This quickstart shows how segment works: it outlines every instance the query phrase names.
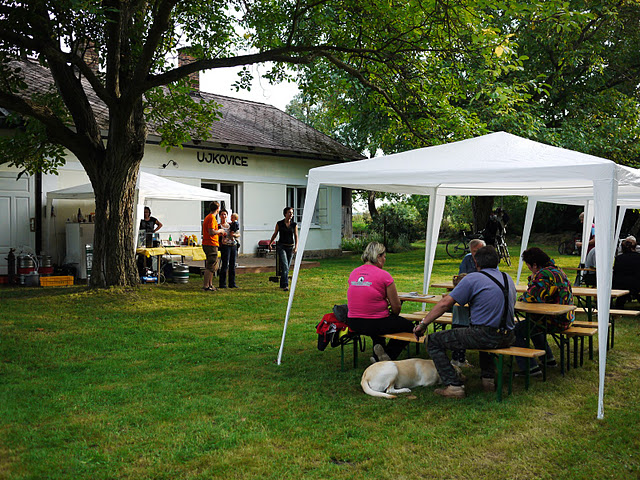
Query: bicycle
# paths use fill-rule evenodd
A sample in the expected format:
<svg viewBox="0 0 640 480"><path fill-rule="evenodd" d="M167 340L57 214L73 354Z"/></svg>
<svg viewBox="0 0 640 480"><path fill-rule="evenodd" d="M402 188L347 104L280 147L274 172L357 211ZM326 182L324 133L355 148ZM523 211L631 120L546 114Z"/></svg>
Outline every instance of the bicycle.
<svg viewBox="0 0 640 480"><path fill-rule="evenodd" d="M511 266L511 261L509 252L507 244L506 245L505 235L497 235L496 238L496 249L499 256L502 261L503 259L507 266Z"/></svg>
<svg viewBox="0 0 640 480"><path fill-rule="evenodd" d="M576 242L580 240L580 236L576 235L573 239L562 241L558 246L558 253L562 255L579 255L581 249L576 246Z"/></svg>
<svg viewBox="0 0 640 480"><path fill-rule="evenodd" d="M460 238L456 239L452 239L447 242L446 247L446 251L448 255L452 258L461 258L470 252L468 244L470 240L475 239L483 239L483 235L479 232L474 234L468 234L464 230L460 230Z"/></svg>

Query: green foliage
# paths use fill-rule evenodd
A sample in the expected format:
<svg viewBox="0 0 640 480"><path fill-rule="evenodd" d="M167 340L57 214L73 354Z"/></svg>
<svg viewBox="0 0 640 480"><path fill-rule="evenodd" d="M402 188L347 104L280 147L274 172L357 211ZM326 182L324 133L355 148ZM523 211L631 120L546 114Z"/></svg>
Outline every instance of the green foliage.
<svg viewBox="0 0 640 480"><path fill-rule="evenodd" d="M368 233L359 235L348 238L343 237L341 244L342 250L351 251L358 254L361 254L369 243L374 241L382 243L383 241L382 235L375 233Z"/></svg>
<svg viewBox="0 0 640 480"><path fill-rule="evenodd" d="M369 225L369 230L380 235L388 242L399 241L402 236L407 237L403 244L419 239L423 238L426 227L417 209L413 206L406 203L393 203L382 205L378 210L378 216L374 217Z"/></svg>

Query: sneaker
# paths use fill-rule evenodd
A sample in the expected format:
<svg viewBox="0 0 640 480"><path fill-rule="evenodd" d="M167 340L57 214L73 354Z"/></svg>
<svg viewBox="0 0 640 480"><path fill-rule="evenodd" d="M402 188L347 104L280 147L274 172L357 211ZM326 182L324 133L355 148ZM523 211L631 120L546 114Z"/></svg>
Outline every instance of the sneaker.
<svg viewBox="0 0 640 480"><path fill-rule="evenodd" d="M434 392L436 394L442 396L446 398L452 398L461 399L466 397L464 386L458 386L450 385L445 388L435 389Z"/></svg>
<svg viewBox="0 0 640 480"><path fill-rule="evenodd" d="M455 360L451 360L451 364L455 367L466 368L471 368L473 367L466 359L463 361Z"/></svg>
<svg viewBox="0 0 640 480"><path fill-rule="evenodd" d="M482 378L482 386L484 391L487 392L495 392L496 390L495 380L492 378Z"/></svg>
<svg viewBox="0 0 640 480"><path fill-rule="evenodd" d="M529 372L530 377L535 377L542 376L543 373L540 367L536 366L536 367L530 369L530 374ZM514 376L519 377L524 377L526 376L526 372L522 371L523 372L515 372Z"/></svg>
<svg viewBox="0 0 640 480"><path fill-rule="evenodd" d="M373 348L374 353L377 358L381 361L387 361L391 360L389 356L385 351L383 346L380 344L376 344Z"/></svg>
<svg viewBox="0 0 640 480"><path fill-rule="evenodd" d="M288 287L284 287L281 289L285 292L288 292L289 290L289 288Z"/></svg>
<svg viewBox="0 0 640 480"><path fill-rule="evenodd" d="M228 287L225 285L221 285L217 288L221 289L225 289Z"/></svg>
<svg viewBox="0 0 640 480"><path fill-rule="evenodd" d="M553 368L558 367L558 362L554 359L546 362L546 366L549 367Z"/></svg>

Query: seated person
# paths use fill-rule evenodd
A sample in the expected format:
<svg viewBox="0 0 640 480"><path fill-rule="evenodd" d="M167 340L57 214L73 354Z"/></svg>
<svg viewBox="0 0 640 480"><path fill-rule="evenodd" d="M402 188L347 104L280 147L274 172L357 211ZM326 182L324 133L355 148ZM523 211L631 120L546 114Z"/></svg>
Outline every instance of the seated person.
<svg viewBox="0 0 640 480"><path fill-rule="evenodd" d="M456 372L446 354L446 350L465 349L488 349L505 348L511 346L514 340L514 308L516 297L516 290L512 278L498 270L499 257L494 247L486 246L477 251L475 257L478 271L465 276L452 291L449 295L443 297L414 329L417 339L424 334L428 325L447 311L456 303L460 305L470 304L470 327L453 329L436 332L428 336L427 349L446 388L433 390L435 394L450 398L464 398L466 394L462 378ZM495 365L489 353L479 351L479 358L483 390L488 391L495 391Z"/></svg>
<svg viewBox="0 0 640 480"><path fill-rule="evenodd" d="M573 305L573 297L571 284L565 273L557 267L547 254L536 246L524 251L522 255L523 260L532 273L528 280L528 288L519 300L531 303L543 303L567 305ZM526 347L526 338L531 320L531 339L535 348L546 351L546 355L540 358L549 366L558 366L552 354L542 327L546 324L547 332L552 333L563 331L570 327L574 319L574 312L569 312L568 314L559 316L545 315L529 315L527 319L518 323L515 329L516 338L515 346ZM529 361L530 374L535 376L543 374L535 360L522 357L516 357L520 370L524 371Z"/></svg>
<svg viewBox="0 0 640 480"><path fill-rule="evenodd" d="M596 271L583 271L582 282L585 286L592 287L596 286ZM596 269L596 251L593 247L588 253L585 260L585 268L592 269Z"/></svg>
<svg viewBox="0 0 640 480"><path fill-rule="evenodd" d="M372 242L367 245L362 255L363 265L353 270L349 277L347 294L348 312L347 324L352 331L370 336L373 342L373 351L372 362L387 360L395 360L408 343L400 340L390 340L385 347L385 340L381 335L391 333L412 332L414 326L412 322L400 316L401 304L394 281L391 275L383 269L386 261L386 251L385 246L377 242Z"/></svg>
<svg viewBox="0 0 640 480"><path fill-rule="evenodd" d="M485 246L485 241L478 239L472 239L469 244L470 253L464 257L459 267L458 279L466 275L477 271L477 268L474 257L477 251L481 248ZM452 309L452 328L468 327L470 315L468 307L458 305L454 305ZM466 351L464 350L453 350L451 363L455 366L460 367L469 367L471 366L466 359Z"/></svg>
<svg viewBox="0 0 640 480"><path fill-rule="evenodd" d="M636 241L634 237L628 237L621 243L622 253L615 258L613 270L612 288L617 289L629 290L631 294L616 298L615 303L615 308L624 309L624 304L633 297L637 298L640 294L640 254L636 250Z"/></svg>

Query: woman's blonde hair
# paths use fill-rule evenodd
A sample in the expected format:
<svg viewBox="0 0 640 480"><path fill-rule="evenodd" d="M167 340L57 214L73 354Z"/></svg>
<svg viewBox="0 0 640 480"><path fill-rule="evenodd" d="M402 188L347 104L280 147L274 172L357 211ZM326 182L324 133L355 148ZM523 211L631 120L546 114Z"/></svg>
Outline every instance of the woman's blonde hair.
<svg viewBox="0 0 640 480"><path fill-rule="evenodd" d="M363 252L361 257L364 264L368 262L376 265L378 257L386 252L386 249L384 245L378 242L370 242L367 246Z"/></svg>

